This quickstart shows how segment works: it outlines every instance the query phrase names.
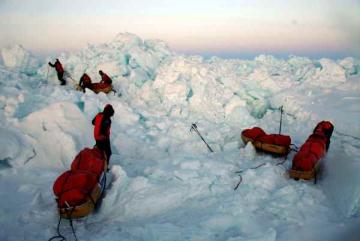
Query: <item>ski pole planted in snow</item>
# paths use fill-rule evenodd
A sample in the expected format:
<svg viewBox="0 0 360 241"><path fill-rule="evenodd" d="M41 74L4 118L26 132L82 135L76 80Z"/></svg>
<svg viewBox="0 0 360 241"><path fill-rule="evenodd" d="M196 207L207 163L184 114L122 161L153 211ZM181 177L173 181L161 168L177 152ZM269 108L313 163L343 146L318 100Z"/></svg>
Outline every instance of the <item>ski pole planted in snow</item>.
<svg viewBox="0 0 360 241"><path fill-rule="evenodd" d="M49 66L47 66L47 72L46 79L48 82L49 70Z"/></svg>
<svg viewBox="0 0 360 241"><path fill-rule="evenodd" d="M205 140L200 133L197 128L197 126L194 122L191 126L190 132L195 131L199 136L205 144L209 150L210 152L214 152L212 149Z"/></svg>
<svg viewBox="0 0 360 241"><path fill-rule="evenodd" d="M283 109L283 104L280 108L281 117L280 118L279 134L281 134L282 123Z"/></svg>

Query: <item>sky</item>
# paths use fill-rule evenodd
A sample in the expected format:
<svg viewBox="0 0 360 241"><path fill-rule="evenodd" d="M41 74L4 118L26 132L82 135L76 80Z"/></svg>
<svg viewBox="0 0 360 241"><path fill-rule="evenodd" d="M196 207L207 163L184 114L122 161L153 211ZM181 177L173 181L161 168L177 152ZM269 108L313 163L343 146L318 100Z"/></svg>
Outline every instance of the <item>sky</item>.
<svg viewBox="0 0 360 241"><path fill-rule="evenodd" d="M349 56L360 57L360 0L175 0L59 0L55 1L41 0L0 0L0 48L16 43L21 45L38 55L53 55L65 51L73 51L86 47L87 43L95 44L109 41L121 32L128 32L133 33L144 39L160 39L165 41L175 52L187 54L199 54L205 56L210 56L214 55L227 58L240 57L252 57L262 54L271 54L282 57L293 55L307 56L315 58L325 57L338 58Z"/></svg>

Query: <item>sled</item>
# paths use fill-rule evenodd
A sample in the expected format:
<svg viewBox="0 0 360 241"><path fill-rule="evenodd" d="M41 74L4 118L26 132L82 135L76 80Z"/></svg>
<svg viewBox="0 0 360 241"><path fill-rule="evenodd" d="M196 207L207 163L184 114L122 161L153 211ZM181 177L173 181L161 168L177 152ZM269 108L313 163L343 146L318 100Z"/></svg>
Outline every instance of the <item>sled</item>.
<svg viewBox="0 0 360 241"><path fill-rule="evenodd" d="M294 157L292 161L292 167L289 171L289 176L297 180L299 179L310 180L314 179L316 184L317 172L318 174L320 164L328 149L330 144L330 139L334 128L332 124L328 121L323 121L318 123L313 132L308 138L305 143L301 146L299 150Z"/></svg>
<svg viewBox="0 0 360 241"><path fill-rule="evenodd" d="M72 163L71 170L68 170L58 177L54 184L53 190L58 204L58 213L61 218L70 219L76 219L84 217L93 212L102 196L106 187L107 180L106 179L107 162L104 153L95 147L93 149L87 148L83 149L75 158Z"/></svg>
<svg viewBox="0 0 360 241"><path fill-rule="evenodd" d="M83 88L78 84L76 84L75 87L76 90L79 91L83 92Z"/></svg>
<svg viewBox="0 0 360 241"><path fill-rule="evenodd" d="M291 169L289 171L289 176L294 179L297 180L301 179L306 180L310 180L314 179L315 184L316 182L317 174L319 170L320 162L318 162L315 166L315 167L308 171L303 171Z"/></svg>
<svg viewBox="0 0 360 241"><path fill-rule="evenodd" d="M106 94L111 93L109 92L113 91L113 86L110 84L94 83L92 84L90 89L97 94L101 92L104 92Z"/></svg>
<svg viewBox="0 0 360 241"><path fill-rule="evenodd" d="M90 87L85 87L85 89L89 89L93 91L93 92L97 94L101 92L104 92L106 94L111 93L109 92L114 91L113 86L108 84L94 83L89 86ZM83 92L84 91L82 87L77 84L75 87L76 90L79 91Z"/></svg>
<svg viewBox="0 0 360 241"><path fill-rule="evenodd" d="M58 211L61 218L70 219L75 219L82 218L92 213L95 208L97 204L97 203L102 196L105 189L106 182L105 173L103 177L101 180L94 188L89 196L82 204L71 207L70 205L66 207L60 208L58 208Z"/></svg>
<svg viewBox="0 0 360 241"><path fill-rule="evenodd" d="M258 127L255 127L251 129L246 129L242 131L241 137L242 141L246 144L250 141L254 147L258 150L277 155L283 156L288 154L290 150L291 139L290 137L285 135L271 134L269 135L265 133L262 129Z"/></svg>

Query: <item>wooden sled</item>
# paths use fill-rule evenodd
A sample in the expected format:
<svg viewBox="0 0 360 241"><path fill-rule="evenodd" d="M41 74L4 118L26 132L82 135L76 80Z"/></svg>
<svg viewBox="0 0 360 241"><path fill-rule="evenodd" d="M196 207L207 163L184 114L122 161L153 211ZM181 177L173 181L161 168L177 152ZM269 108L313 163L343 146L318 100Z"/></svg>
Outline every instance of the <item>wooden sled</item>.
<svg viewBox="0 0 360 241"><path fill-rule="evenodd" d="M75 219L84 217L90 214L94 210L99 199L101 198L104 191L105 190L106 180L105 174L104 174L100 182L94 188L92 192L84 203L80 205L74 207L62 208L58 208L58 211L61 218L70 219Z"/></svg>
<svg viewBox="0 0 360 241"><path fill-rule="evenodd" d="M96 83L93 83L91 87L91 90L97 94L101 92L104 92L106 94L111 93L109 92L113 91L113 87L112 85Z"/></svg>
<svg viewBox="0 0 360 241"><path fill-rule="evenodd" d="M320 167L320 160L315 166L315 167L308 171L303 171L291 169L289 171L289 176L294 179L297 180L301 179L306 180L314 180L315 185L317 181L317 175L319 171Z"/></svg>
<svg viewBox="0 0 360 241"><path fill-rule="evenodd" d="M314 179L315 184L317 180L317 175L320 169L322 159L326 154L329 147L331 137L334 127L331 122L327 121L320 121L316 126L312 133L307 139L293 158L292 163L292 167L289 173L290 177L296 180L300 179L309 180Z"/></svg>
<svg viewBox="0 0 360 241"><path fill-rule="evenodd" d="M107 94L113 91L115 92L115 90L114 90L112 85L108 86L100 86L100 84L98 83L94 83L91 88L85 88L88 89L92 90L95 93L97 94L101 92L105 92L103 93ZM77 84L75 87L76 90L79 91L83 92L83 88L81 87Z"/></svg>
<svg viewBox="0 0 360 241"><path fill-rule="evenodd" d="M83 88L81 87L79 86L81 85L76 84L75 87L76 90L79 91L83 92Z"/></svg>
<svg viewBox="0 0 360 241"><path fill-rule="evenodd" d="M258 150L264 151L270 153L283 156L288 154L290 149L288 148L290 147L284 146L276 145L258 141L255 141L243 135L241 135L241 137L244 143L246 144L249 142L251 142L254 147Z"/></svg>
<svg viewBox="0 0 360 241"><path fill-rule="evenodd" d="M104 192L107 187L107 172L108 167L106 155L104 151L102 151L103 158L104 164L104 168L98 181L86 199L82 204L75 206L70 206L69 204L65 203L68 207L58 207L58 211L59 215L61 218L70 219L76 219L84 217L88 215L93 212L99 202L100 202Z"/></svg>

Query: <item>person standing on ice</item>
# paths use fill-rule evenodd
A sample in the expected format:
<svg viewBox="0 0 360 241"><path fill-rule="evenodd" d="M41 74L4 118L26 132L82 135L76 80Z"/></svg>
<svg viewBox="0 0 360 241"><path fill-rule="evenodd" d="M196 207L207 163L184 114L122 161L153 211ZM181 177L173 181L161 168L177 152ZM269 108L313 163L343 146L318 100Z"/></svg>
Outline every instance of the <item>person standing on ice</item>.
<svg viewBox="0 0 360 241"><path fill-rule="evenodd" d="M112 106L113 105L107 104L104 108L103 112L98 113L92 121L92 123L94 126L94 136L96 143L97 147L105 152L107 159L107 163L109 166L109 162L112 152L111 150L110 139L111 118L114 114L114 110Z"/></svg>
<svg viewBox="0 0 360 241"><path fill-rule="evenodd" d="M91 89L91 86L92 82L90 76L85 73L81 76L79 83L79 85L82 89L84 93L85 92L85 88L87 88Z"/></svg>
<svg viewBox="0 0 360 241"><path fill-rule="evenodd" d="M112 83L112 81L110 77L101 70L100 69L99 73L101 77L101 79L100 83L103 84L107 84L111 85Z"/></svg>
<svg viewBox="0 0 360 241"><path fill-rule="evenodd" d="M55 68L56 72L57 72L58 80L60 81L61 85L66 85L66 80L64 78L64 69L62 65L59 60L60 59L56 59L55 63L53 64L50 62L47 63L52 67Z"/></svg>

